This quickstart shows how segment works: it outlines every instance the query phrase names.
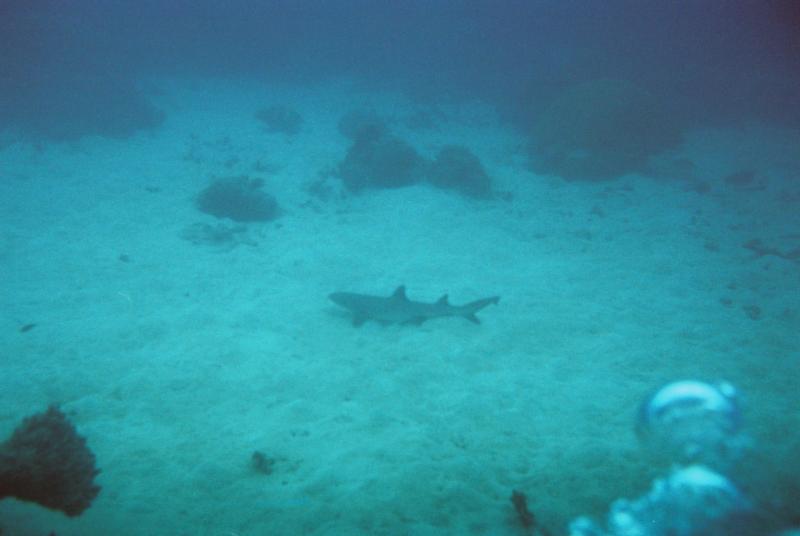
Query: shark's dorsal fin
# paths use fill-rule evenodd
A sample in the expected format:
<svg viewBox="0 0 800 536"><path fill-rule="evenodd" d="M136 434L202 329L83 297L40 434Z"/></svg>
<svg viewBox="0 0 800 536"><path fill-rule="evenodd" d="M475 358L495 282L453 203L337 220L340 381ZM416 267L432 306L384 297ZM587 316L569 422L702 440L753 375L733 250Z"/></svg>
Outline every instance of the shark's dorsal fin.
<svg viewBox="0 0 800 536"><path fill-rule="evenodd" d="M397 287L397 288L394 292L391 297L394 299L403 300L403 301L407 301L405 285L401 285Z"/></svg>
<svg viewBox="0 0 800 536"><path fill-rule="evenodd" d="M436 305L449 305L448 296L449 295L445 294L436 302Z"/></svg>

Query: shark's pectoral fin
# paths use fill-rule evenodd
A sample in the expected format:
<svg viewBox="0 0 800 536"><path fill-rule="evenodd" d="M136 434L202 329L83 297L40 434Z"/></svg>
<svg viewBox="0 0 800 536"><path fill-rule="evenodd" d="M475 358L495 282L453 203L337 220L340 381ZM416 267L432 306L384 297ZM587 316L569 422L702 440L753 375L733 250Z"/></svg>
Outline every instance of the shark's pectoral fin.
<svg viewBox="0 0 800 536"><path fill-rule="evenodd" d="M463 317L473 323L477 324L481 324L481 323L478 317L473 313L468 313L464 315L463 316Z"/></svg>
<svg viewBox="0 0 800 536"><path fill-rule="evenodd" d="M365 323L367 319L367 317L363 315L359 314L354 314L352 320L353 326L358 327L359 327Z"/></svg>
<svg viewBox="0 0 800 536"><path fill-rule="evenodd" d="M426 319L423 315L419 317L414 317L409 319L404 322L406 324L414 325L418 326L422 324Z"/></svg>

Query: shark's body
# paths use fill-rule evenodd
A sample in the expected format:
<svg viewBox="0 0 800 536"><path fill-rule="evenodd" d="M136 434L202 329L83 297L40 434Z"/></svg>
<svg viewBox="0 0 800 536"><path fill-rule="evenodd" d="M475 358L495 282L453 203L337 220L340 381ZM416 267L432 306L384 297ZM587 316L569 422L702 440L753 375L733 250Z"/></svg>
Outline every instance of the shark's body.
<svg viewBox="0 0 800 536"><path fill-rule="evenodd" d="M495 296L478 300L459 306L449 304L447 295L442 296L439 300L433 303L418 302L409 300L406 296L404 286L399 286L391 296L387 297L374 296L355 293L341 292L330 294L329 298L338 305L352 312L354 325L359 326L368 320L372 320L386 324L420 324L429 319L443 317L460 316L476 324L480 323L475 313L489 305L498 303L499 297Z"/></svg>

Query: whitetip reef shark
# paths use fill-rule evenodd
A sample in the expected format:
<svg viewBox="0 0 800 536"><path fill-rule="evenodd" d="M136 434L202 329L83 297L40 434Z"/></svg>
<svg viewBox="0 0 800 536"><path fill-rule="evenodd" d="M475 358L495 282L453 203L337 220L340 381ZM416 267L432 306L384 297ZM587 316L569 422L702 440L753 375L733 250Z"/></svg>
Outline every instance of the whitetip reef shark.
<svg viewBox="0 0 800 536"><path fill-rule="evenodd" d="M481 299L462 305L450 305L447 293L434 303L426 303L409 300L406 295L405 286L401 284L390 297L385 297L345 292L335 292L328 296L334 303L352 312L353 326L360 326L369 319L384 324L410 324L419 325L429 319L443 317L460 316L476 324L481 324L475 313L491 304L498 304L500 297L496 296Z"/></svg>

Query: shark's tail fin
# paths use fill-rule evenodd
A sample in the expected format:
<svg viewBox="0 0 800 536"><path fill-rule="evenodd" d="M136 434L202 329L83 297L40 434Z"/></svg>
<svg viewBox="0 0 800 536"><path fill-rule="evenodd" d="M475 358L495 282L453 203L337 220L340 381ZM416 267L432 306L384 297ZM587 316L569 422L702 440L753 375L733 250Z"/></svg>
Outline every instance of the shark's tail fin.
<svg viewBox="0 0 800 536"><path fill-rule="evenodd" d="M471 302L463 306L464 312L462 316L468 320L476 324L480 324L480 321L475 313L488 306L489 305L498 303L500 298L499 296L490 297Z"/></svg>

